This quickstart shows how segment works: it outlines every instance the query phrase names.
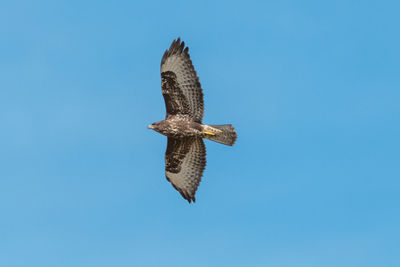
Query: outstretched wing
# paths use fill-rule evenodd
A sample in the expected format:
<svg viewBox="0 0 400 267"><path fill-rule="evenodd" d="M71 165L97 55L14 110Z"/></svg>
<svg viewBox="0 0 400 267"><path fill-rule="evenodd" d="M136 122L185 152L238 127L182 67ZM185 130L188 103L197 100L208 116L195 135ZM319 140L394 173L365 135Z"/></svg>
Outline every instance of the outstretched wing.
<svg viewBox="0 0 400 267"><path fill-rule="evenodd" d="M165 171L167 180L172 184L175 189L179 191L182 196L190 203L191 201L195 202L195 194L200 182L206 163L206 150L202 138L196 137L179 138L179 139L169 137L165 157L166 167Z"/></svg>
<svg viewBox="0 0 400 267"><path fill-rule="evenodd" d="M167 117L175 115L182 115L193 121L201 123L203 117L204 107L202 89L188 52L188 47L185 48L185 44L178 39L174 40L169 49L170 50L166 50L162 58L161 65L162 91L164 98L167 111Z"/></svg>

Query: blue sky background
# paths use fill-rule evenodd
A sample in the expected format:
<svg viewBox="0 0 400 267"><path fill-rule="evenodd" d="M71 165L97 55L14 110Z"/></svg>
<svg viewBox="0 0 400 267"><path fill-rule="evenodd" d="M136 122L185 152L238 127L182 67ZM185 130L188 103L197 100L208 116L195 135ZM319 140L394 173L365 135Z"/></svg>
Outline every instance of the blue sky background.
<svg viewBox="0 0 400 267"><path fill-rule="evenodd" d="M74 266L291 266L400 266L400 181L400 44L399 1L68 1L2 1L0 12L0 266ZM166 138L147 129L148 124L163 119L165 112L160 86L159 64L163 53L178 35L187 43L205 93L205 122L212 124L233 123L240 137L233 148L207 141L208 163L194 206L185 202L166 180L164 174L164 157Z"/></svg>

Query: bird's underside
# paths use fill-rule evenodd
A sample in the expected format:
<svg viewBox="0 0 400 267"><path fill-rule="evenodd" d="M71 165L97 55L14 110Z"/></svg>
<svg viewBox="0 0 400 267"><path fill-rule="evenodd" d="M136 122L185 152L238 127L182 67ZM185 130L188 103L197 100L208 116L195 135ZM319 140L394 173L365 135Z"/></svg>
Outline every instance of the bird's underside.
<svg viewBox="0 0 400 267"><path fill-rule="evenodd" d="M189 56L188 49L179 38L173 41L169 50L166 50L162 58L161 65L162 94L164 98L166 109L166 119L152 124L148 127L168 137L167 149L165 155L165 160L166 164L165 171L167 179L173 186L188 202L195 201L195 194L200 182L206 163L206 149L202 139L206 138L216 142L232 146L236 139L236 132L232 125L206 125L202 124L204 108L203 94L200 83Z"/></svg>
<svg viewBox="0 0 400 267"><path fill-rule="evenodd" d="M221 130L216 128L209 125L206 125L188 120L181 119L174 116L162 121L157 122L158 129L155 130L168 137L174 138L193 137L210 138L214 136L219 136L224 132Z"/></svg>

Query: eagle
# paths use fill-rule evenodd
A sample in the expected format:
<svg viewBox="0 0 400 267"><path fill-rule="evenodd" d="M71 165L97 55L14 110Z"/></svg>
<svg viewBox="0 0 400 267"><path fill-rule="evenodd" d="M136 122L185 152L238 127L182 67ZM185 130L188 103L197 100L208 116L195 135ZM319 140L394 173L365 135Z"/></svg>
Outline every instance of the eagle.
<svg viewBox="0 0 400 267"><path fill-rule="evenodd" d="M168 137L165 158L165 174L167 179L180 194L190 203L195 201L195 194L201 180L206 164L206 148L202 138L205 138L226 145L231 146L235 143L237 136L234 128L231 124L217 125L207 125L202 123L204 108L203 94L200 82L189 55L189 49L180 38L173 41L169 49L165 51L161 61L161 86L166 108L166 116L164 120L150 124L148 128Z"/></svg>

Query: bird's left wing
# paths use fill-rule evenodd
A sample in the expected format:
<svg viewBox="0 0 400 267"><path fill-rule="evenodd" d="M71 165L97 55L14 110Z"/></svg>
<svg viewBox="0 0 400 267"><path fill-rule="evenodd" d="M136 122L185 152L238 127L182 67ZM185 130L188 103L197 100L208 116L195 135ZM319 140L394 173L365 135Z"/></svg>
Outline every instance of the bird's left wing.
<svg viewBox="0 0 400 267"><path fill-rule="evenodd" d="M185 48L185 43L178 39L174 40L169 49L164 52L161 63L162 92L164 97L168 116L180 115L196 122L201 123L203 117L204 109L203 92L198 78L189 55L188 47Z"/></svg>
<svg viewBox="0 0 400 267"><path fill-rule="evenodd" d="M175 189L179 191L182 196L190 203L191 201L195 202L195 194L200 182L206 163L206 151L203 139L198 137L174 138L169 137L165 158L166 166L165 171L167 180L172 184Z"/></svg>

